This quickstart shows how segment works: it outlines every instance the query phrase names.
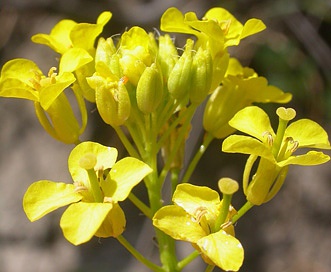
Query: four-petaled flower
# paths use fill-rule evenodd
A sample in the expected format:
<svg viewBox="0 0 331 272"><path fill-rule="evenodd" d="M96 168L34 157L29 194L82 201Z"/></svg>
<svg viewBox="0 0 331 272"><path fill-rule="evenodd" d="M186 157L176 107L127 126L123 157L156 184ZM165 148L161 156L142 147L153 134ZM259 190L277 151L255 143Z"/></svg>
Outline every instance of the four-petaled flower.
<svg viewBox="0 0 331 272"><path fill-rule="evenodd" d="M216 265L225 270L237 271L242 265L244 254L243 248L239 241L234 236L234 227L226 222L217 229L216 222L219 215L222 203L217 192L207 187L201 186L197 186L185 183L178 185L172 199L175 204L166 206L157 211L153 218L153 224L158 228L176 240L180 240L190 242L196 249L202 253L202 257L208 264ZM236 212L231 206L229 212L227 219L228 221Z"/></svg>
<svg viewBox="0 0 331 272"><path fill-rule="evenodd" d="M245 167L243 179L243 189L248 201L255 205L260 205L272 199L282 186L288 171L288 166L292 164L301 165L317 165L327 162L330 158L322 152L310 151L308 153L294 156L293 153L299 148L331 149L327 134L323 128L314 121L307 119L301 119L292 123L287 127L288 122L294 118L296 114L294 110L290 108L286 109L281 107L276 110L279 117L279 124L276 134L272 129L268 115L261 109L255 106L251 106L245 108L237 113L229 122L232 127L254 137L239 135L232 135L224 140L222 148L223 152L250 154ZM259 164L255 174L251 177L251 181L248 183L253 165L259 156L260 158Z"/></svg>
<svg viewBox="0 0 331 272"><path fill-rule="evenodd" d="M80 125L76 118L72 108L64 91L67 88L76 81L75 76L70 72L64 72L60 70L57 75L55 66L51 68L47 76L45 76L36 64L32 61L25 59L14 59L9 61L2 67L0 81L0 96L25 99L34 101L35 110L40 123L49 134L56 139L65 143L79 143L79 137L83 132L85 128L87 120L86 110L84 101L79 93L75 93L79 107L82 119L82 124Z"/></svg>
<svg viewBox="0 0 331 272"><path fill-rule="evenodd" d="M23 203L24 210L27 216L31 221L35 221L47 214L63 206L70 205L63 214L60 223L60 225L67 240L76 245L84 243L90 240L94 235L98 237L118 237L124 230L126 222L124 212L117 203L126 199L134 186L138 184L142 179L152 171L150 167L137 159L131 157L127 157L117 162L117 150L111 147L107 147L97 143L91 142L83 142L75 147L70 154L68 162L69 166L69 170L74 182L73 184L43 180L33 183L28 189L24 196Z"/></svg>

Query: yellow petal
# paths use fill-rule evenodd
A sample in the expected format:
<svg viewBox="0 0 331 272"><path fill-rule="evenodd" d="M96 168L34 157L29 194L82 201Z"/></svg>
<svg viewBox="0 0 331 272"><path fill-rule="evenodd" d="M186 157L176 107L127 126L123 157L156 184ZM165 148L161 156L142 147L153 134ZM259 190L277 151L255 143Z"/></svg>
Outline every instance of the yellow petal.
<svg viewBox="0 0 331 272"><path fill-rule="evenodd" d="M266 132L270 133L275 138L275 134L271 126L269 118L267 114L263 110L258 107L254 106L250 106L243 109L238 112L229 122L230 125L238 130L253 136L258 139L262 142L266 142L265 134Z"/></svg>
<svg viewBox="0 0 331 272"><path fill-rule="evenodd" d="M123 211L119 205L118 204L114 204L112 209L111 210L107 215L100 227L95 234L95 236L100 237L106 238L109 237L116 237L122 234L125 228L126 222L125 216Z"/></svg>
<svg viewBox="0 0 331 272"><path fill-rule="evenodd" d="M60 226L66 239L74 245L78 245L84 243L88 241L93 237L100 227L113 207L112 203L92 203L81 202L70 205L61 217Z"/></svg>
<svg viewBox="0 0 331 272"><path fill-rule="evenodd" d="M221 202L220 201L219 194L215 191L207 187L203 186L197 186L190 184L186 183L184 184L179 184L176 189L173 195L173 200L176 204L184 209L188 213L193 216L195 216L197 212L203 208L207 210L211 216L217 214Z"/></svg>
<svg viewBox="0 0 331 272"><path fill-rule="evenodd" d="M171 205L163 207L156 212L153 218L153 224L158 228L173 238L177 240L181 240L189 242L195 243L201 238L207 235L207 234L197 221L182 208L176 205Z"/></svg>
<svg viewBox="0 0 331 272"><path fill-rule="evenodd" d="M117 157L118 152L116 148L104 146L98 143L92 142L86 141L88 142L83 142L78 145L74 148L70 154L68 161L69 170L74 181L79 182L88 183L88 176L87 172L84 168L80 167L79 162L81 158L90 153L94 154L97 158L97 162L94 168L96 171L101 170L105 170L111 168L115 164ZM88 184L84 184L88 186L89 188Z"/></svg>
<svg viewBox="0 0 331 272"><path fill-rule="evenodd" d="M73 184L67 184L60 182L54 182L46 180L41 180L30 185L24 196L23 201L23 207L26 214L30 221L34 221L39 219L45 215L59 208L78 201L82 199L82 196L78 193L75 192L75 188Z"/></svg>
<svg viewBox="0 0 331 272"><path fill-rule="evenodd" d="M240 242L234 237L228 234L224 231L219 231L219 232L211 234L200 239L197 243L202 253L204 254L220 268L226 271L238 271L242 265L244 257L244 251L242 246Z"/></svg>
<svg viewBox="0 0 331 272"><path fill-rule="evenodd" d="M147 175L153 171L148 165L141 161L135 158L130 157L126 157L115 163L108 175L106 180L101 183L102 188L105 196L112 198L114 202L122 201L126 199L134 186L135 186Z"/></svg>

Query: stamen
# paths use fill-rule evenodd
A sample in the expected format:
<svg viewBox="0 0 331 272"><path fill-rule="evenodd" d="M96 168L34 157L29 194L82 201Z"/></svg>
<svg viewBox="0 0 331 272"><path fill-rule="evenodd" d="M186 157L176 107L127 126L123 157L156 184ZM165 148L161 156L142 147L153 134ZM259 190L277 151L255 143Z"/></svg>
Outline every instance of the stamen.
<svg viewBox="0 0 331 272"><path fill-rule="evenodd" d="M274 141L274 140L271 133L267 131L265 131L265 133L264 131L262 135L263 139L264 137L268 138L266 140L269 146L272 146Z"/></svg>
<svg viewBox="0 0 331 272"><path fill-rule="evenodd" d="M73 191L77 192L88 191L88 188L81 183L79 182L74 182L75 190Z"/></svg>
<svg viewBox="0 0 331 272"><path fill-rule="evenodd" d="M190 219L194 222L198 222L199 223L204 215L208 212L207 208L203 207L198 207L194 212L194 217L193 217Z"/></svg>
<svg viewBox="0 0 331 272"><path fill-rule="evenodd" d="M223 229L223 230L232 225L232 221L230 220L226 222L221 225L221 229Z"/></svg>
<svg viewBox="0 0 331 272"><path fill-rule="evenodd" d="M299 142L295 140L291 139L290 142L291 145L292 143L292 147L288 150L290 150L292 154L294 152L298 149L299 145Z"/></svg>
<svg viewBox="0 0 331 272"><path fill-rule="evenodd" d="M104 198L103 202L106 203L113 203L113 201L112 197L104 197Z"/></svg>

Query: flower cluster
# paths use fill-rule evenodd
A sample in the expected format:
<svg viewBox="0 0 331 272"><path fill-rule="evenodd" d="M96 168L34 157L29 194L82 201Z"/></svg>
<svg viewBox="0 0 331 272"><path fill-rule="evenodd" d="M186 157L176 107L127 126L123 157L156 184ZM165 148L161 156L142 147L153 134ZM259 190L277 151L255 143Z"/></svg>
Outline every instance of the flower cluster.
<svg viewBox="0 0 331 272"><path fill-rule="evenodd" d="M215 265L225 270L238 271L243 263L244 249L234 234L234 224L252 205L260 205L272 199L282 186L290 164L313 165L327 162L329 157L321 152L313 151L298 156L292 155L300 147L331 149L327 133L315 122L304 119L288 124L295 116L294 109L278 108L279 125L275 134L266 112L251 104L256 103L288 103L293 96L268 83L267 79L258 75L254 70L241 65L238 60L230 56L228 48L239 45L241 40L265 29L263 22L253 18L242 24L226 10L218 7L210 9L200 20L193 11L183 14L177 8L170 8L162 15L160 29L164 32L174 32L183 35L186 39L182 48L178 48L171 34L146 32L142 27L134 26L117 35L106 38L99 37L112 15L108 10L99 15L96 24L78 23L71 20L63 20L56 24L49 34L37 34L32 37L33 42L48 46L60 55L58 68L52 67L46 76L33 61L22 59L15 59L8 62L2 67L0 78L0 96L33 100L38 119L45 130L54 138L65 143L77 145L70 154L68 162L73 184L43 180L33 183L28 189L23 200L24 211L30 220L34 221L63 206L69 206L62 215L60 225L66 238L75 245L85 243L93 237L115 237L139 260L152 270L178 272L199 254L208 265L209 272ZM249 154L243 177L243 189L248 201L238 212L231 205L232 196L239 188L238 183L229 178L219 180L219 188L223 196L221 201L217 192L207 187L188 184L190 177L205 149L214 138L224 139L222 150L226 152ZM162 267L152 263L135 250L122 236L126 222L124 212L118 204L128 198L154 223ZM80 142L80 138L86 127L88 118L85 101L94 103L103 121L114 129L131 156L117 161L117 149L93 142ZM190 134L191 120L197 108L206 101L203 117L204 140L181 179L186 141ZM182 261L177 261L173 239L190 242L196 250ZM130 192L143 179L150 200L147 205ZM172 204L164 206L162 191L166 177L171 177ZM80 113L80 121L67 95L73 91ZM231 135L237 130L252 136ZM160 156L164 160L159 164Z"/></svg>

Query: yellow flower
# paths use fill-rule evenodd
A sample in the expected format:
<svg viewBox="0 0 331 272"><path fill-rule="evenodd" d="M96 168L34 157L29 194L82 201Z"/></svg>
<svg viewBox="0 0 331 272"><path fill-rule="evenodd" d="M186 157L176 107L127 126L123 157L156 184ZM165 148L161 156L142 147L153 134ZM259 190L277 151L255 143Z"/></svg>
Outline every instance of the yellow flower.
<svg viewBox="0 0 331 272"><path fill-rule="evenodd" d="M290 93L285 93L277 87L268 84L266 78L257 75L254 70L246 67L242 67L238 60L231 58L229 64L226 74L221 86L219 86L209 98L205 108L203 119L203 125L205 130L210 133L216 138L224 138L236 131L235 128L231 127L228 122L238 111L255 102L262 103L268 103L272 102L281 103L285 103L290 101L292 96Z"/></svg>
<svg viewBox="0 0 331 272"><path fill-rule="evenodd" d="M64 235L67 240L75 245L79 245L88 241L94 236L101 237L118 237L124 230L126 222L124 213L117 202L125 200L134 186L138 184L143 178L151 172L151 168L149 166L135 158L128 157L116 162L117 156L117 150L111 147L107 147L97 143L91 142L83 142L75 147L70 154L68 162L69 166L69 170L74 182L73 184L43 180L33 183L28 189L23 198L23 208L28 218L32 221L38 220L45 215L63 206L70 205L63 214L60 223Z"/></svg>
<svg viewBox="0 0 331 272"><path fill-rule="evenodd" d="M95 72L93 59L95 55L95 40L101 33L104 27L113 15L107 10L99 15L96 24L82 23L76 23L75 21L66 19L61 21L55 25L49 34L37 34L32 37L33 42L46 45L61 55L60 64L60 71L65 72L73 72L75 75L77 80L74 86L77 92L81 92L83 94L84 98L91 102L95 102L95 93L92 88L90 88L86 81L86 77L90 76Z"/></svg>
<svg viewBox="0 0 331 272"><path fill-rule="evenodd" d="M230 224L226 224L227 222L218 229L216 227L216 222L219 215L222 203L217 192L207 187L188 184L181 184L177 186L172 199L175 204L166 206L157 211L153 218L153 224L158 228L176 240L180 240L190 242L198 250L202 253L202 257L207 263L216 265L225 270L238 271L242 264L244 256L244 252L241 244L234 236L234 227ZM227 218L229 220L235 212L231 206Z"/></svg>
<svg viewBox="0 0 331 272"><path fill-rule="evenodd" d="M87 118L85 104L80 94L74 91L76 96L82 118L82 124L80 125L76 118L72 108L64 92L64 90L74 83L76 79L72 73L66 72L55 73L56 67L51 68L47 76L45 76L34 62L24 59L13 59L4 65L1 72L0 83L0 96L5 97L9 97L25 99L34 101L35 108L37 116L41 124L48 133L56 139L65 143L79 143L79 137L83 132L86 126Z"/></svg>
<svg viewBox="0 0 331 272"><path fill-rule="evenodd" d="M294 122L287 126L288 122L294 118L296 114L294 110L290 108L286 109L282 107L277 109L277 114L279 117L279 124L276 134L272 129L268 115L261 109L255 106L251 106L245 108L237 113L229 122L232 127L247 134L253 136L236 135L232 135L224 140L222 148L224 152L249 154L250 156L246 164L243 181L243 188L249 202L255 205L259 205L272 199L282 186L288 171L288 166L292 164L301 165L317 165L327 162L330 158L322 152L312 151L296 156L292 154L299 148L331 149L327 134L323 128L314 121L307 119L302 119ZM252 168L258 157L261 157L256 172L251 178L250 184L248 182Z"/></svg>

